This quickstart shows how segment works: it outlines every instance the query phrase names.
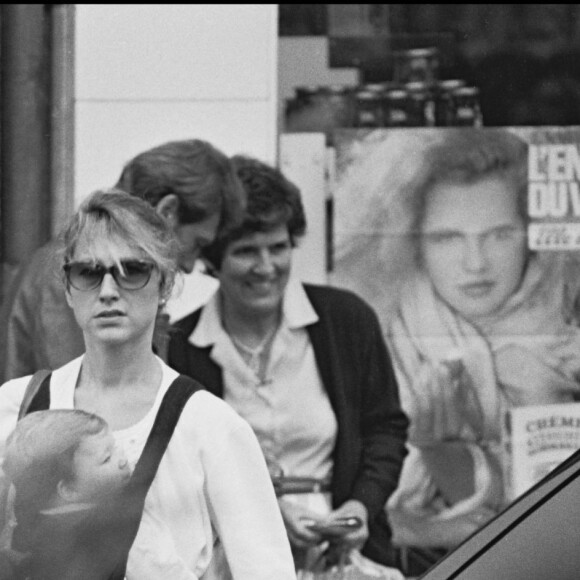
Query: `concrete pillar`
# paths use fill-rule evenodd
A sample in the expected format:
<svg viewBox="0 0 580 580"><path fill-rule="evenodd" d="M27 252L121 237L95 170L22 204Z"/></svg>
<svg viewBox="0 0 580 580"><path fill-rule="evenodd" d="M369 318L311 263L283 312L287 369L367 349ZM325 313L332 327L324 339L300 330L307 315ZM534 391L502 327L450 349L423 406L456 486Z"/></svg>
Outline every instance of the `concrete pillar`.
<svg viewBox="0 0 580 580"><path fill-rule="evenodd" d="M1 215L2 261L11 265L26 261L35 249L50 238L50 6L41 4L4 4L1 9L1 85L0 108L1 140Z"/></svg>

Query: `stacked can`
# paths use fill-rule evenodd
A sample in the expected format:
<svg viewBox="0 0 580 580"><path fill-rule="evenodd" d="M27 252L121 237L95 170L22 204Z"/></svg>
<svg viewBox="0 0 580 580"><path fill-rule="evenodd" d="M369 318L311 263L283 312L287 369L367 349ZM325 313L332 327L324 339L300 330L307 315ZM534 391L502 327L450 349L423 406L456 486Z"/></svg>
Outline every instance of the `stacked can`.
<svg viewBox="0 0 580 580"><path fill-rule="evenodd" d="M373 85L363 85L354 93L355 99L355 119L354 126L360 128L375 128L384 126L384 120L382 106L382 90L379 86Z"/></svg>
<svg viewBox="0 0 580 580"><path fill-rule="evenodd" d="M482 116L479 101L479 90L475 87L466 85L465 81L458 79L439 80L439 51L434 47L398 51L394 53L394 62L393 79L407 94L406 115L406 126L482 126ZM396 93L398 104L402 99L402 93ZM404 126L399 122L395 125L391 125L386 121L385 126ZM393 116L385 114L387 120Z"/></svg>
<svg viewBox="0 0 580 580"><path fill-rule="evenodd" d="M435 88L436 93L435 122L436 126L451 126L455 125L455 100L452 92L467 85L464 80L458 79L447 79L438 81Z"/></svg>
<svg viewBox="0 0 580 580"><path fill-rule="evenodd" d="M381 83L369 83L355 87L337 86L309 86L297 87L295 98L287 105L287 114L307 109L313 112L312 128L322 128L329 136L334 128L352 127L365 128L396 127L482 126L482 117L479 101L479 90L460 79L439 79L439 51L434 47L398 51L394 55L393 80Z"/></svg>
<svg viewBox="0 0 580 580"><path fill-rule="evenodd" d="M409 115L409 97L408 92L404 89L395 87L386 90L382 98L383 118L385 127L406 127L410 126Z"/></svg>
<svg viewBox="0 0 580 580"><path fill-rule="evenodd" d="M434 47L418 48L394 52L394 61L393 80L399 87L398 91L404 91L406 95L406 125L398 122L394 125L385 124L388 126L404 126L415 127L426 126L430 127L436 125L436 94L434 90L439 76L439 51ZM394 110L399 111L403 93L397 92L390 95L391 99L395 96L397 103ZM403 117L400 115L389 115L389 117L397 120Z"/></svg>
<svg viewBox="0 0 580 580"><path fill-rule="evenodd" d="M437 81L439 73L439 52L437 48L432 47L426 48L416 48L407 50L397 51L394 54L394 62L393 79L396 84L403 85L410 82L422 82L431 85Z"/></svg>
<svg viewBox="0 0 580 580"><path fill-rule="evenodd" d="M463 86L452 91L451 96L453 101L454 113L454 120L453 125L458 126L466 126L481 127L483 122L479 99L479 88L471 86Z"/></svg>
<svg viewBox="0 0 580 580"><path fill-rule="evenodd" d="M413 81L405 84L404 87L407 93L408 113L408 126L418 127L425 126L430 127L435 126L435 95L431 85L423 81Z"/></svg>

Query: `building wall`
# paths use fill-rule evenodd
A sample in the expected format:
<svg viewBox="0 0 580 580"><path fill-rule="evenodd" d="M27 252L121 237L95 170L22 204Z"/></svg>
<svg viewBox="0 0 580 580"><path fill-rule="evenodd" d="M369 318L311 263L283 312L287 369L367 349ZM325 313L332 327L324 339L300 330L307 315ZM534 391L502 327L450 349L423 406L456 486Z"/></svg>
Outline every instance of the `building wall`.
<svg viewBox="0 0 580 580"><path fill-rule="evenodd" d="M98 5L77 4L75 23L75 141L74 196L76 204L94 189L114 184L125 161L141 151L170 140L196 138L208 140L229 154L246 153L275 164L277 156L277 5L192 5L188 4Z"/></svg>

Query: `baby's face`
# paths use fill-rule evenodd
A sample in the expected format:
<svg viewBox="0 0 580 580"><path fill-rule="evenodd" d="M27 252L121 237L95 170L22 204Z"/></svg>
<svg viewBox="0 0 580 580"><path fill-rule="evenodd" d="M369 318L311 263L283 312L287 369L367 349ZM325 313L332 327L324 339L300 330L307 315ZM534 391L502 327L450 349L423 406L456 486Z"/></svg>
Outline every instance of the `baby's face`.
<svg viewBox="0 0 580 580"><path fill-rule="evenodd" d="M77 495L77 501L92 502L105 499L122 488L128 481L131 474L127 459L123 451L117 444L111 432L107 429L84 439L79 446L74 456L74 467L75 479L71 484Z"/></svg>

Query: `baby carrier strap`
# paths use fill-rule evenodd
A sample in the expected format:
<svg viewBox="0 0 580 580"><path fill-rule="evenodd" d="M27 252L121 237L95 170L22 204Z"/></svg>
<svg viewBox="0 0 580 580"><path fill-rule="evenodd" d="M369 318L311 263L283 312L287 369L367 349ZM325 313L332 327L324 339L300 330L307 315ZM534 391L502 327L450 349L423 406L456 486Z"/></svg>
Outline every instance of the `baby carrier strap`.
<svg viewBox="0 0 580 580"><path fill-rule="evenodd" d="M40 410L48 409L50 406L50 385L51 371L43 369L36 372L31 378L26 388L25 394L21 403L18 418L19 420L28 413Z"/></svg>
<svg viewBox="0 0 580 580"><path fill-rule="evenodd" d="M137 463L130 483L150 487L160 462L179 419L181 413L191 395L200 390L204 390L201 384L191 378L181 374L170 386L164 396L151 431L141 456Z"/></svg>
<svg viewBox="0 0 580 580"><path fill-rule="evenodd" d="M203 389L202 385L193 379L181 374L170 386L165 394L143 451L137 463L125 493L126 500L123 505L129 515L123 539L123 543L119 564L109 580L124 580L128 554L136 536L140 523L146 496L168 444L177 424L182 411L190 397L196 392Z"/></svg>
<svg viewBox="0 0 580 580"><path fill-rule="evenodd" d="M119 562L109 580L124 580L128 554L136 536L141 520L146 496L180 417L182 411L191 396L196 392L204 389L202 385L193 379L184 375L179 375L169 387L164 396L145 446L125 491L120 509L127 515L123 533L118 546ZM50 408L50 371L38 371L31 379L21 406L19 418L31 412Z"/></svg>

